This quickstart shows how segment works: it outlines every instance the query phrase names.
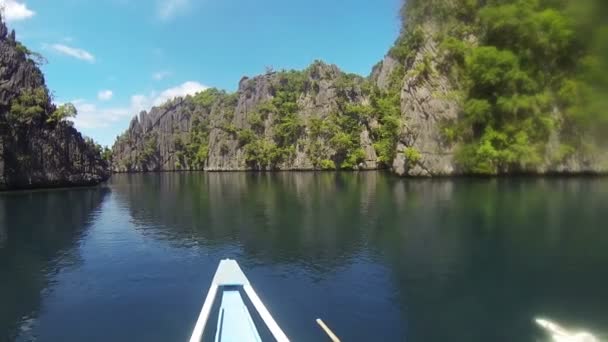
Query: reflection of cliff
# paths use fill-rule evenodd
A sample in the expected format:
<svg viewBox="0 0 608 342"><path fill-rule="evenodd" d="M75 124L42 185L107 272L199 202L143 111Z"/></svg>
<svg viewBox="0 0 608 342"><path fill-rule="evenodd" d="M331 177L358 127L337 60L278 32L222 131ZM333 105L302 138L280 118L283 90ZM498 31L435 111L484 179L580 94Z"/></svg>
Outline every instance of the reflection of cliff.
<svg viewBox="0 0 608 342"><path fill-rule="evenodd" d="M181 244L201 243L210 246L231 244L241 247L248 257L277 262L302 262L321 267L337 263L361 250L365 232L359 224L369 214L363 209L372 205L370 198L378 181L387 179L376 173L349 174L345 173L277 173L273 174L257 173L181 173L177 174L131 175L117 175L111 182L118 200L127 202L132 216L144 234L150 234ZM151 221L156 225L146 225Z"/></svg>
<svg viewBox="0 0 608 342"><path fill-rule="evenodd" d="M79 262L77 244L85 231L93 213L101 204L107 190L102 188L16 193L5 193L0 198L0 334L9 333L8 340L14 339L18 333L17 328L25 318L34 317L40 308L40 296L49 285L50 278L61 268L69 267Z"/></svg>
<svg viewBox="0 0 608 342"><path fill-rule="evenodd" d="M604 251L608 243L608 232L596 223L606 221L605 203L608 199L608 181L599 179L495 179L491 180L454 180L399 182L392 188L393 196L380 206L383 210L379 215L383 221L374 229L370 244L386 256L399 292L398 298L407 326L407 340L442 341L457 339L464 341L531 341L543 334L533 321L536 316L545 315L568 325L600 332L608 325L608 318L605 314L605 290L608 286L608 276L605 272L608 256Z"/></svg>

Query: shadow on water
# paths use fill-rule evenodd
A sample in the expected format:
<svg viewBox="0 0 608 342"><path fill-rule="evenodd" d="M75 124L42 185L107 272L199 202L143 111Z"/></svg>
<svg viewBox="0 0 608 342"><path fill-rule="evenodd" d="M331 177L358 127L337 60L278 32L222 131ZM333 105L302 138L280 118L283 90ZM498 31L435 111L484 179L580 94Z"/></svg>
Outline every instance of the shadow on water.
<svg viewBox="0 0 608 342"><path fill-rule="evenodd" d="M606 179L450 179L432 180L401 179L379 172L360 173L175 173L115 176L111 184L117 199L127 204L137 230L143 235L166 242L175 247L199 247L213 252L231 246L235 257L249 270L258 267L269 267L285 281L263 284L279 291L280 283L289 284L303 299L291 298L290 304L273 303L278 313L285 318L295 336L318 337L308 334L296 311L323 315L344 340L361 340L380 336L386 340L437 341L532 341L547 338L534 322L534 317L547 316L569 325L599 331L608 326L607 294L608 237L607 222L608 183ZM334 285L325 284L313 293L314 285L329 279ZM251 271L254 281L259 273Z"/></svg>
<svg viewBox="0 0 608 342"><path fill-rule="evenodd" d="M0 338L15 339L18 334L27 334L28 325L34 321L41 306L42 296L49 288L54 274L61 269L77 266L80 262L77 247L86 231L92 215L97 211L108 191L108 188L84 188L82 189L0 193Z"/></svg>

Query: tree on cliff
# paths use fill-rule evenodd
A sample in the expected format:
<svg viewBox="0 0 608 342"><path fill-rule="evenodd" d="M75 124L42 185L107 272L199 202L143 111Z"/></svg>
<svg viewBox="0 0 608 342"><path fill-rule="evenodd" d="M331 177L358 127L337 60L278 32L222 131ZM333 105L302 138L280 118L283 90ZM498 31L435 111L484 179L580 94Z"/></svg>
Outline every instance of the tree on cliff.
<svg viewBox="0 0 608 342"><path fill-rule="evenodd" d="M50 123L54 122L58 122L66 120L69 118L73 118L77 116L77 111L75 107L72 103L66 103L57 107L51 114L46 121Z"/></svg>
<svg viewBox="0 0 608 342"><path fill-rule="evenodd" d="M421 45L421 32L427 33L424 39L436 39L441 51L437 56L424 56L435 61L442 71L449 75L457 87L463 113L456 122L445 124L446 138L460 144L457 161L466 172L489 174L533 170L547 161L560 163L575 153L592 153L608 126L608 114L605 94L608 89L608 19L606 2L601 0L431 0L410 0L404 7L404 33L393 50L395 55L407 61ZM560 145L557 149L550 147L550 138L560 136ZM435 23L432 38L428 32L430 22Z"/></svg>

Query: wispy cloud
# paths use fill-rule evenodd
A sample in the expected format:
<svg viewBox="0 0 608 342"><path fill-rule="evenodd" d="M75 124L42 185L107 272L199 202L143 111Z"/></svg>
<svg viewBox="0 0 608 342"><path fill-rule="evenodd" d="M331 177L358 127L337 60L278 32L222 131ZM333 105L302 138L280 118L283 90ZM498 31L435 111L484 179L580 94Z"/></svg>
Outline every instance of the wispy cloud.
<svg viewBox="0 0 608 342"><path fill-rule="evenodd" d="M160 71L153 74L152 77L154 80L159 81L167 78L171 76L172 74L171 72L167 71Z"/></svg>
<svg viewBox="0 0 608 342"><path fill-rule="evenodd" d="M102 101L106 101L110 100L113 96L113 92L110 90L102 90L98 92L98 99Z"/></svg>
<svg viewBox="0 0 608 342"><path fill-rule="evenodd" d="M183 12L188 6L191 0L157 0L157 13L160 19L167 20L171 19L181 12Z"/></svg>
<svg viewBox="0 0 608 342"><path fill-rule="evenodd" d="M73 47L62 44L54 44L50 46L50 47L57 52L64 55L68 56L91 63L95 63L95 56L89 52L83 49Z"/></svg>
<svg viewBox="0 0 608 342"><path fill-rule="evenodd" d="M15 0L0 0L0 8L2 8L2 17L10 22L24 20L33 17L35 14L35 12L28 8L26 4L22 2Z"/></svg>

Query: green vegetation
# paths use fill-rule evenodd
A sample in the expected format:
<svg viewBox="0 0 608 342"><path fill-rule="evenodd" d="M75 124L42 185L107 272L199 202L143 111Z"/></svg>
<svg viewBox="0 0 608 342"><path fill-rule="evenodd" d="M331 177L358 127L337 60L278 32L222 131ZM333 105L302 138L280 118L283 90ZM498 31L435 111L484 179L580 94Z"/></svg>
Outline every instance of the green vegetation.
<svg viewBox="0 0 608 342"><path fill-rule="evenodd" d="M335 83L338 108L323 119L319 118L312 118L309 123L310 141L307 151L315 167L326 170L333 169L354 169L365 160L365 153L361 146L360 134L371 117L371 108L366 105L352 103L367 85L361 77L353 74L340 74ZM323 142L328 143L325 149ZM332 149L334 154L329 155Z"/></svg>
<svg viewBox="0 0 608 342"><path fill-rule="evenodd" d="M42 119L45 115L50 102L47 90L43 87L39 87L37 88L23 90L21 94L12 101L8 115L9 119L13 122L20 124L30 124L37 120Z"/></svg>
<svg viewBox="0 0 608 342"><path fill-rule="evenodd" d="M69 118L73 118L77 115L77 111L75 107L72 103L67 103L59 106L55 109L47 119L47 123L55 123L63 121Z"/></svg>
<svg viewBox="0 0 608 342"><path fill-rule="evenodd" d="M272 86L273 98L258 105L255 111L249 114L248 121L252 128L251 132L238 131L237 136L241 145L244 149L247 161L250 166L262 169L274 169L282 162L287 161L295 155L295 146L304 132L304 125L297 113L299 109L297 102L299 96L305 89L307 82L307 74L302 71L283 71L276 74L276 78ZM259 135L265 131L265 122L271 115L273 119L272 139L264 138Z"/></svg>
<svg viewBox="0 0 608 342"><path fill-rule="evenodd" d="M24 55L30 60L39 66L39 65L46 64L46 59L40 53L34 52L30 50L24 45L20 42L16 42L15 49Z"/></svg>
<svg viewBox="0 0 608 342"><path fill-rule="evenodd" d="M365 158L365 154L361 146L360 136L364 126L371 116L371 107L364 105L351 103L353 96L359 92L362 84L361 77L346 74L341 76L336 83L338 109L324 118L314 117L310 119L308 127L310 143L307 148L307 153L315 168L327 170L332 169L355 169Z"/></svg>
<svg viewBox="0 0 608 342"><path fill-rule="evenodd" d="M262 139L257 139L245 146L245 153L247 162L251 165L255 165L262 169L266 169L273 168L285 158L285 154L289 152L277 146L275 142L271 139L261 138Z"/></svg>
<svg viewBox="0 0 608 342"><path fill-rule="evenodd" d="M388 89L382 90L377 87L373 87L370 97L370 101L373 113L379 124L372 130L373 140L375 141L374 146L380 164L389 167L395 157L399 131L401 130L400 94L403 80L405 76L405 69L401 64L390 74Z"/></svg>
<svg viewBox="0 0 608 342"><path fill-rule="evenodd" d="M311 117L308 124L309 136L310 141L308 146L306 152L312 162L314 167L318 169L327 169L332 165L331 169L335 169L335 163L329 159L324 159L327 155L326 149L323 143L328 137L330 131L328 125L328 121L318 117ZM331 164L328 162L331 161Z"/></svg>
<svg viewBox="0 0 608 342"><path fill-rule="evenodd" d="M570 134L572 139L580 143L580 136L589 135L597 139L602 145L606 144L608 137L605 133L608 129L608 96L608 38L608 2L599 0L581 0L574 3L565 2L566 7L576 34L576 41L575 48L579 48L578 58L573 68L573 74L562 82L558 96L562 106L566 108L566 124L572 123Z"/></svg>
<svg viewBox="0 0 608 342"><path fill-rule="evenodd" d="M402 34L393 47L389 52L389 55L396 59L402 64L409 64L415 56L418 49L423 45L425 38L425 34L421 27L417 26L415 28L407 30Z"/></svg>
<svg viewBox="0 0 608 342"><path fill-rule="evenodd" d="M342 112L335 113L330 116L328 128L330 133L329 144L336 152L333 158L336 164L342 169L352 169L357 167L365 158L365 153L361 146L360 136L363 128L363 123L367 121L371 113L371 109L369 106L350 104L346 104Z"/></svg>
<svg viewBox="0 0 608 342"><path fill-rule="evenodd" d="M208 137L209 133L209 127L208 122L197 117L193 121L193 126L185 139L181 138L177 138L174 142L176 153L175 169L188 168L194 170L202 170L208 157L209 151Z"/></svg>
<svg viewBox="0 0 608 342"><path fill-rule="evenodd" d="M158 153L158 139L157 134L151 134L147 136L146 136L143 149L140 154L139 156L140 160L139 162L146 162L148 161L154 156Z"/></svg>
<svg viewBox="0 0 608 342"><path fill-rule="evenodd" d="M186 99L190 104L191 113L194 117L192 120L192 126L189 132L178 137L174 141L175 154L176 160L174 164L175 169L203 170L209 155L209 133L210 129L208 116L214 107L223 113L222 121L217 128L220 128L232 136L239 137L239 141L244 141L252 137L246 137L231 123L238 98L235 94L229 94L225 91L214 88L210 88L191 96L187 96ZM220 147L221 153L225 154L229 147L223 143Z"/></svg>
<svg viewBox="0 0 608 342"><path fill-rule="evenodd" d="M91 150L95 152L99 155L102 156L103 151L103 147L99 144L95 142L92 138L88 137L85 136L84 139L85 144L88 145Z"/></svg>
<svg viewBox="0 0 608 342"><path fill-rule="evenodd" d="M390 165L395 154L398 132L400 127L399 94L401 83L405 74L404 68L398 68L391 82L391 90L381 91L359 76L352 74L340 74L334 83L338 108L325 117L313 116L305 123L298 113L299 107L297 103L299 96L307 90L315 94L315 87L319 84L308 82L308 76L327 78L336 77L329 73L325 75L315 75L319 67L314 64L303 72L290 71L277 73L277 79L273 85L274 96L272 100L260 103L254 111L248 114L248 122L251 126L251 130L240 130L237 135L240 145L244 148L249 165L264 169L271 169L294 156L296 146L302 142L302 138L308 132L308 142L304 149L316 169L356 169L365 159L365 153L361 145L361 134L364 128L371 126L371 122L375 122L371 137L383 165ZM271 139L261 137L266 131L266 122L272 117ZM355 104L361 95L369 95L371 104Z"/></svg>
<svg viewBox="0 0 608 342"><path fill-rule="evenodd" d="M237 137L239 144L240 147L248 145L256 139L255 133L250 129L242 129L244 130L239 130L237 134Z"/></svg>
<svg viewBox="0 0 608 342"><path fill-rule="evenodd" d="M420 152L418 151L414 148L408 147L403 152L406 159L410 164L416 164L421 158Z"/></svg>
<svg viewBox="0 0 608 342"><path fill-rule="evenodd" d="M210 111L212 106L221 98L227 96L225 91L222 91L215 88L210 88L196 94L192 96L192 100L194 104L206 109L208 111Z"/></svg>
<svg viewBox="0 0 608 342"><path fill-rule="evenodd" d="M249 165L261 169L273 169L283 162L289 161L295 155L296 147L303 143L303 139L308 133L305 151L316 169L354 169L365 160L365 153L362 148L360 135L364 128L374 116L373 106L353 103L362 92L369 92L370 86L359 76L352 74L340 74L335 83L338 108L324 117L313 116L305 123L299 112L298 98L307 91L315 95L318 90L318 83L309 81L309 77L331 78L336 77L329 69L325 69L325 75L316 75L321 69L317 62L304 71L284 71L276 73L272 88L273 98L258 105L246 118L251 128L238 130L237 138L244 151ZM381 118L378 134L387 139L392 141L389 133L391 125L396 126L392 111L389 116L376 115ZM393 143L385 142L387 146Z"/></svg>
<svg viewBox="0 0 608 342"><path fill-rule="evenodd" d="M7 115L8 118L11 123L20 125L27 124L31 124L37 121L41 122L43 121L49 124L55 124L77 115L77 111L74 105L70 103L63 104L53 109L48 93L45 87L38 87L36 88L23 90L20 95L11 101L11 105Z"/></svg>
<svg viewBox="0 0 608 342"><path fill-rule="evenodd" d="M106 162L111 163L112 159L112 151L109 147L105 146L103 149L102 154L101 152L102 160L103 158Z"/></svg>
<svg viewBox="0 0 608 342"><path fill-rule="evenodd" d="M335 170L336 168L334 161L328 159L324 159L320 161L319 167L323 170Z"/></svg>
<svg viewBox="0 0 608 342"><path fill-rule="evenodd" d="M25 55L29 55L31 52L26 46L19 42L16 42L16 43L15 47L17 51Z"/></svg>
<svg viewBox="0 0 608 342"><path fill-rule="evenodd" d="M442 128L447 140L460 143L457 159L462 168L473 173L492 174L530 170L544 162L547 144L552 134L559 134L564 140L555 159L562 159L580 150L591 131L597 137L608 128L607 100L604 95L608 89L608 48L608 27L606 17L601 15L608 6L599 0L572 1L568 0L491 0L487 1L465 0L410 0L405 7L405 33L391 53L394 57L404 61L411 57L411 51L421 42L417 37L425 20L433 22L438 31L434 33L442 52L438 66L451 77L453 83L463 89L462 112L460 119ZM413 69L416 74L435 72L426 56Z"/></svg>

